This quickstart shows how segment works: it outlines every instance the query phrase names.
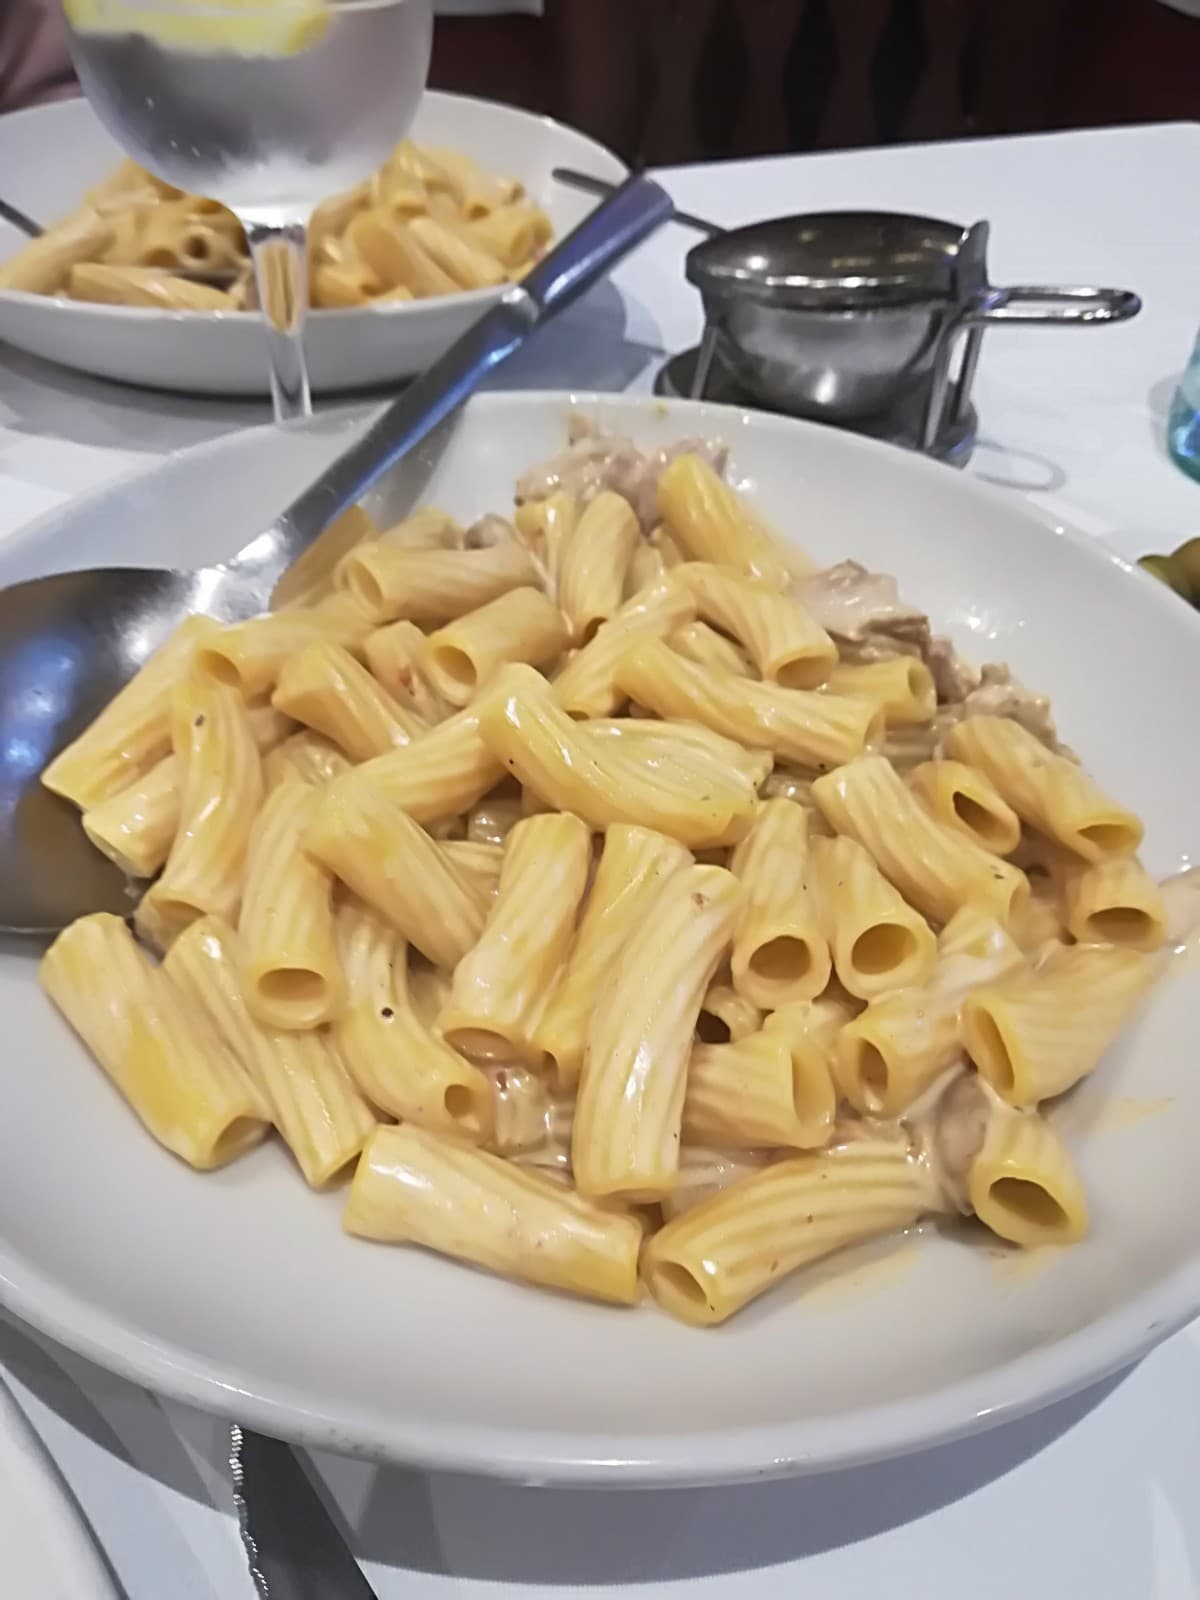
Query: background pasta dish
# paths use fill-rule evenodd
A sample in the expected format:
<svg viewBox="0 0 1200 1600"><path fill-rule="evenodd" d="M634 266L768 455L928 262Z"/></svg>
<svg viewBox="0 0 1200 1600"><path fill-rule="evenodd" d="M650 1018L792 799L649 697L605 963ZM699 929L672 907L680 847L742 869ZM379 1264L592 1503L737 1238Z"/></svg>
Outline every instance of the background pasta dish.
<svg viewBox="0 0 1200 1600"><path fill-rule="evenodd" d="M430 298L517 282L545 252L553 233L548 216L527 198L518 180L488 173L469 157L448 148L427 149L405 140L374 177L318 207L311 223L309 241L310 296L315 308L350 307ZM86 194L78 208L0 265L0 287L93 302L176 310L237 311L255 307L253 275L242 229L234 215L219 203L172 189L131 161L124 161L108 179Z"/></svg>

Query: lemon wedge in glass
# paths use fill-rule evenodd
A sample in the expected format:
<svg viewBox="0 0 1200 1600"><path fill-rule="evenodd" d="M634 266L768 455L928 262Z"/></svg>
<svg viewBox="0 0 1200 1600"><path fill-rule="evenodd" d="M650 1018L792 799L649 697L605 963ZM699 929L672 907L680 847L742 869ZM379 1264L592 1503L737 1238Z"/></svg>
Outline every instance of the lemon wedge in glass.
<svg viewBox="0 0 1200 1600"><path fill-rule="evenodd" d="M62 0L70 26L80 33L136 34L172 49L218 54L279 57L293 56L312 48L324 38L332 18L327 0Z"/></svg>

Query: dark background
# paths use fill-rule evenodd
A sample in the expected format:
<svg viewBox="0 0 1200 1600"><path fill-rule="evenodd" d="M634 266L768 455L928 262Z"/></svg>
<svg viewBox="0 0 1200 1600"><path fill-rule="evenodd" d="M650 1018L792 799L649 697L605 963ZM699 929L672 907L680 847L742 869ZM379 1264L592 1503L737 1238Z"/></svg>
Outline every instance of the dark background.
<svg viewBox="0 0 1200 1600"><path fill-rule="evenodd" d="M431 85L511 102L559 117L605 141L629 162L669 162L1138 121L1200 119L1200 22L1153 0L547 0L543 20L518 15L473 19L441 18L437 27Z"/></svg>

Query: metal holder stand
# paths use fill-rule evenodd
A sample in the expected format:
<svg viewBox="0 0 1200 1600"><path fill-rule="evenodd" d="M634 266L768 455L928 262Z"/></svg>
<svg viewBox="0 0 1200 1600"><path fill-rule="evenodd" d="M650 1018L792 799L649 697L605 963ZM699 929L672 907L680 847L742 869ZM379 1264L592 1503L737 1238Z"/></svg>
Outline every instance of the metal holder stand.
<svg viewBox="0 0 1200 1600"><path fill-rule="evenodd" d="M949 371L955 340L942 340L932 378L915 397L918 403L849 429L910 448L952 465L965 465L974 448L979 418L970 398L983 329L968 329L961 364L952 382ZM735 381L720 358L718 328L707 322L700 344L669 359L660 369L655 380L655 391L663 397L701 399L759 409L770 409Z"/></svg>
<svg viewBox="0 0 1200 1600"><path fill-rule="evenodd" d="M965 461L973 445L977 420L972 398L985 327L994 322L1049 326L1094 325L1127 320L1141 305L1130 291L1082 286L993 286L986 271L990 225L981 219L968 227L929 218L877 212L832 212L770 221L715 236L689 252L686 275L701 291L706 320L700 346L671 360L659 375L659 392L725 399L882 437L941 459Z"/></svg>

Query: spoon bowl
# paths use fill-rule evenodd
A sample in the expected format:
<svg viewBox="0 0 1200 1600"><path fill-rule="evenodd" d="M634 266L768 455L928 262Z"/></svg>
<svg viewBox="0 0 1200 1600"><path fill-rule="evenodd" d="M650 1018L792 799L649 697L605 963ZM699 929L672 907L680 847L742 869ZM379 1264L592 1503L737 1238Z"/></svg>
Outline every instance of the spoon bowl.
<svg viewBox="0 0 1200 1600"><path fill-rule="evenodd" d="M52 934L86 911L130 912L133 901L130 883L119 869L91 845L80 825L78 809L43 787L39 776L55 754L76 738L186 617L198 610L231 621L221 603L223 589L232 597L240 592L220 569L190 572L113 567L28 580L0 592L0 875L0 911L6 932Z"/></svg>
<svg viewBox="0 0 1200 1600"><path fill-rule="evenodd" d="M44 789L40 778L48 763L78 735L188 615L201 614L229 623L266 611L280 577L334 520L460 407L491 371L671 216L671 200L656 182L641 177L628 180L477 322L274 520L227 563L194 571L112 567L31 579L0 591L0 933L51 935L82 915L97 911L131 913L135 897L125 876L88 843L76 809Z"/></svg>

